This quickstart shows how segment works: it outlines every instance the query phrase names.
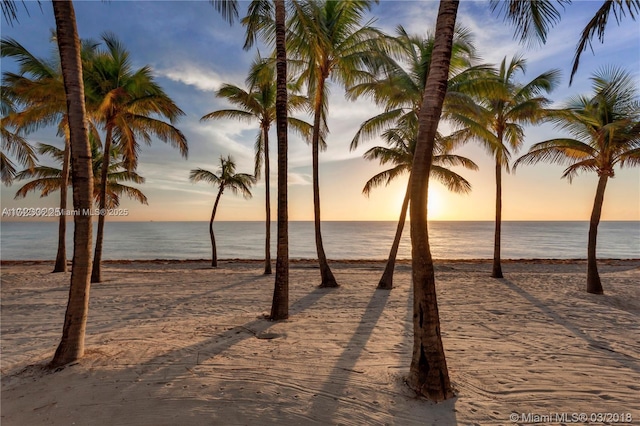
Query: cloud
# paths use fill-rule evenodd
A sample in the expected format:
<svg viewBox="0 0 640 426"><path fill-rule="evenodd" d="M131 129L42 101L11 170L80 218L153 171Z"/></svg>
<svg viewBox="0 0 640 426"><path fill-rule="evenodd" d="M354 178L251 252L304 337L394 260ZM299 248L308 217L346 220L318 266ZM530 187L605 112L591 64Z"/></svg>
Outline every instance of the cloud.
<svg viewBox="0 0 640 426"><path fill-rule="evenodd" d="M229 78L221 76L213 70L201 68L193 64L182 64L170 68L158 69L157 74L165 77L171 80L193 86L202 91L208 91L213 92L219 90L220 86L229 81Z"/></svg>

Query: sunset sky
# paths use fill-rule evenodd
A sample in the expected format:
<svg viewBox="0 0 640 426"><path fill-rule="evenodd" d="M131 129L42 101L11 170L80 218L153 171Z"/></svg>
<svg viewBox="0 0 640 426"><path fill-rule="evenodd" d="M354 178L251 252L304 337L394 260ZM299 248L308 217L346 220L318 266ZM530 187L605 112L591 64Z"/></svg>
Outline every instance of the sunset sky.
<svg viewBox="0 0 640 426"><path fill-rule="evenodd" d="M187 135L190 155L186 161L173 149L160 141L141 148L139 172L147 180L140 188L149 198L148 207L126 199L120 207L129 209L129 216L110 220L147 221L187 221L208 220L216 189L203 183L193 184L188 181L189 171L198 167L216 171L219 156L230 154L236 159L239 172L251 173L253 169L253 148L257 126L230 120L198 121L204 114L230 106L214 94L223 82L244 86L245 75L257 51L243 51L244 28L236 22L231 28L207 1L80 1L75 3L80 37L96 39L105 31L114 32L129 50L135 68L150 64L159 83L186 114L176 125ZM463 1L460 6L459 22L473 31L478 52L486 63L498 63L506 56L522 53L528 59L527 80L554 67L563 70L562 84L549 96L559 105L570 96L590 93L589 75L605 66L622 66L633 74L640 87L640 34L638 24L627 17L619 28L613 20L607 29L604 44L594 43L594 52L584 52L573 86L568 86L569 69L580 31L601 2L577 1L565 11L561 24L552 30L546 46L530 47L520 45L513 38L513 29L490 12L487 2ZM320 154L320 179L323 220L397 220L407 178L375 191L367 199L361 192L364 183L383 168L362 158L362 153L382 141L371 141L352 153L348 150L350 142L361 123L380 111L369 100L345 101L343 88L333 84L330 89L328 150ZM589 220L597 181L596 174L581 175L571 183L561 178L563 166L541 165L520 167L515 175L505 175L503 190L503 220ZM430 220L492 220L494 216L494 172L492 160L483 149L471 143L457 151L477 162L480 171L459 171L474 185L470 195L449 194L439 183L432 183ZM2 22L2 37L13 37L39 57L50 57L54 46L49 40L55 24L50 3L27 2L28 14L21 8L18 22L12 27ZM424 35L434 27L438 2L381 1L370 13L375 25L391 35L400 23L410 32ZM312 220L311 149L297 137L291 134L289 145L290 220ZM640 220L640 168L616 170L616 177L608 183L602 220ZM251 201L225 193L219 206L218 220L264 220L264 183L262 179L254 189ZM2 208L31 207L56 207L59 201L57 193L44 199L35 194L21 200L12 199L19 183L1 188ZM528 128L523 153L534 143L560 134L551 125ZM52 127L31 135L31 141L63 145ZM275 218L276 195L275 125L272 131L272 205ZM16 71L16 65L10 60L2 60L2 71ZM241 2L240 15L244 16L248 2ZM261 46L261 54L268 55L268 48Z"/></svg>

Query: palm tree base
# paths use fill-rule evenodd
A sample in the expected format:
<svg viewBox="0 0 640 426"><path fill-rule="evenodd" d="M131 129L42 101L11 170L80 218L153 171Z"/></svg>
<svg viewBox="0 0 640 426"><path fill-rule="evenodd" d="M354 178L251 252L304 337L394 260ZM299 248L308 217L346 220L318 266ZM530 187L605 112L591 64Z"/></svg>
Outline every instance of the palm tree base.
<svg viewBox="0 0 640 426"><path fill-rule="evenodd" d="M604 294L603 287L602 287L599 275L594 275L596 276L588 276L587 279L587 293L599 295L603 295Z"/></svg>
<svg viewBox="0 0 640 426"><path fill-rule="evenodd" d="M382 281L378 283L377 289L382 290L391 290L393 287L394 286L390 283L382 282Z"/></svg>
<svg viewBox="0 0 640 426"><path fill-rule="evenodd" d="M319 288L335 288L339 287L339 285L335 279L335 278L332 277L331 279L323 280L321 284L320 283Z"/></svg>

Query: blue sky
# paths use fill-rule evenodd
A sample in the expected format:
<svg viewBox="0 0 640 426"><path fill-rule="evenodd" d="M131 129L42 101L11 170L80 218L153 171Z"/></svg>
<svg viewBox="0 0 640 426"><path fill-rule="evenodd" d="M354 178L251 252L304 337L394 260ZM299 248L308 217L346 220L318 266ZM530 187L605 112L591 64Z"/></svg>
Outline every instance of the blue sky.
<svg viewBox="0 0 640 426"><path fill-rule="evenodd" d="M229 106L213 94L224 83L242 85L256 50L243 51L244 28L237 23L230 27L207 1L83 1L75 3L79 33L82 38L98 39L105 30L117 34L131 53L134 66L150 65L159 83L187 114L178 124L189 140L189 157L185 161L176 150L158 141L141 149L139 172L148 180L141 187L149 199L148 207L126 200L121 204L131 212L121 220L208 220L215 193L213 187L188 182L189 170L200 167L214 171L220 155L233 154L238 164L238 171L253 172L253 145L257 130L254 124L223 120L201 123L199 119L203 114ZM596 1L577 1L567 9L560 24L552 31L546 46L524 47L514 40L512 28L490 12L487 2L462 1L458 21L473 31L478 52L485 62L498 63L503 57L521 53L528 59L527 79L553 68L563 70L562 84L550 97L559 103L576 94L590 92L589 74L605 66L616 65L631 71L640 85L640 33L637 22L626 18L619 27L613 21L607 29L604 44L594 43L594 54L585 51L573 85L568 87L569 68L580 30L601 3ZM376 189L368 199L360 192L366 180L381 170L380 166L362 159L362 153L377 142L373 141L350 153L348 146L359 125L380 110L368 100L346 101L342 87L332 85L329 109L329 149L321 154L320 172L323 220L396 220L406 181L400 180L386 188ZM504 178L504 220L588 220L598 178L594 175L581 175L572 184L560 179L562 166L539 165L520 168L517 173ZM489 220L493 218L494 188L492 159L481 148L470 145L458 151L480 164L479 172L461 172L474 185L471 195L451 195L437 183L432 184L432 219ZM434 27L438 3L430 1L381 1L370 14L375 26L391 34L399 23L412 33L425 34ZM55 26L50 3L43 1L42 12L35 2L27 2L30 15L21 10L18 23L11 27L2 22L2 37L13 37L38 56L47 57L52 54L53 44L49 42L51 29ZM295 220L312 220L311 159L309 146L293 135L290 139L290 219ZM640 168L619 171L607 188L603 220L640 220ZM254 189L254 198L249 201L227 194L222 198L218 219L223 220L263 220L264 184L262 180ZM22 200L12 200L18 186L1 189L3 208L57 206L56 195L41 200L36 194ZM552 126L529 128L523 152L534 142L559 135ZM30 140L62 145L52 128L33 134ZM272 187L276 188L275 149L272 145ZM2 60L2 71L15 70L15 64ZM240 13L244 14L248 2L241 2ZM268 48L260 46L261 53L267 54ZM275 213L275 188L272 203Z"/></svg>

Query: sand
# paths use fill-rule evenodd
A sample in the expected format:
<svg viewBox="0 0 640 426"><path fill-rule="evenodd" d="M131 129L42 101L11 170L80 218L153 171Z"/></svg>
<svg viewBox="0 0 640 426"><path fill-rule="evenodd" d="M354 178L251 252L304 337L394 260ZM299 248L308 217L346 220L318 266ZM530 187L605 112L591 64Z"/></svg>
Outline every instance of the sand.
<svg viewBox="0 0 640 426"><path fill-rule="evenodd" d="M49 263L4 262L1 269L1 425L297 425L318 424L349 425L509 425L515 412L518 425L540 420L547 425L575 413L585 413L593 424L615 424L615 419L640 421L640 260L600 262L605 296L585 294L585 262L505 262L505 280L490 279L488 262L438 262L436 271L443 337L450 374L458 396L439 405L417 398L403 383L410 361L412 342L410 268L406 262L398 266L393 291L375 290L383 266L381 262L333 262L334 273L342 286L337 289L318 289L319 273L313 262L295 262L291 268L290 320L274 323L262 319L270 310L274 276L263 276L260 262L223 261L218 269L210 269L206 262L125 262L104 264L105 283L93 285L84 359L57 372L47 372L41 366L51 359L61 333L70 274L51 274Z"/></svg>

